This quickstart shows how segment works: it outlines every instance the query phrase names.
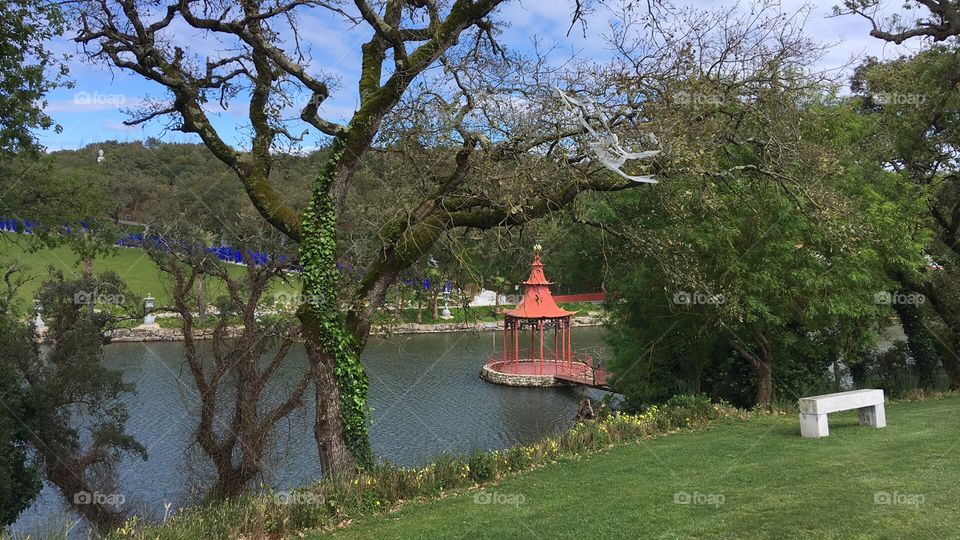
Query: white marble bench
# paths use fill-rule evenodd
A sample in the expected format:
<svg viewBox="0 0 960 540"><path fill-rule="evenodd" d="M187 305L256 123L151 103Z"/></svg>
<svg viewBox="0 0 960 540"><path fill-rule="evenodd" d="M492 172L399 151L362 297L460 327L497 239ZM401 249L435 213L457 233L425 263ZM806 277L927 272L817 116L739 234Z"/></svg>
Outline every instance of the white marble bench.
<svg viewBox="0 0 960 540"><path fill-rule="evenodd" d="M860 425L867 425L878 428L886 427L883 390L875 389L864 389L802 398L798 401L801 435L805 438L816 438L828 436L829 432L827 415L834 412L858 409Z"/></svg>

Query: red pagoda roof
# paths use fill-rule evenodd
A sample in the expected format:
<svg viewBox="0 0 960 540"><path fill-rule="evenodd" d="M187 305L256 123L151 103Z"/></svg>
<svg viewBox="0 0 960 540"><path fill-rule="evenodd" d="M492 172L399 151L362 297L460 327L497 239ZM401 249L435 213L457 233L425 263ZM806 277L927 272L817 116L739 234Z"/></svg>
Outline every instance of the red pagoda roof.
<svg viewBox="0 0 960 540"><path fill-rule="evenodd" d="M550 283L545 276L539 253L535 252L531 273L527 280L523 282L524 286L524 296L515 309L506 311L505 316L510 317L528 319L548 319L568 317L577 313L561 309L555 302L549 288Z"/></svg>

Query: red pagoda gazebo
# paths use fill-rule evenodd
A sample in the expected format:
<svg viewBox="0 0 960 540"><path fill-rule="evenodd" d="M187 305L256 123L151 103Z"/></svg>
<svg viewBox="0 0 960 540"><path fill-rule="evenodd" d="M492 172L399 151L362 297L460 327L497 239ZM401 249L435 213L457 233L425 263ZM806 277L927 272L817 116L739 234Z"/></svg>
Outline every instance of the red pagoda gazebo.
<svg viewBox="0 0 960 540"><path fill-rule="evenodd" d="M524 296L514 309L505 312L502 343L502 351L490 356L480 375L489 382L514 386L558 386L578 383L593 386L604 386L604 373L594 368L593 360L587 353L573 352L571 317L577 313L561 309L553 299L540 257L540 245L534 247L534 258L530 275L524 283ZM529 328L529 348L526 348L527 341L524 335Z"/></svg>

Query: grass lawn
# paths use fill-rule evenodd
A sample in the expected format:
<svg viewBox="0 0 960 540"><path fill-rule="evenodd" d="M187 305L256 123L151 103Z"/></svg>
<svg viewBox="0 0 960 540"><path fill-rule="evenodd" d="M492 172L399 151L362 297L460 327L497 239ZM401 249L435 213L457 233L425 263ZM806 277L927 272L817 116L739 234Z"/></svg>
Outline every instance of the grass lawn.
<svg viewBox="0 0 960 540"><path fill-rule="evenodd" d="M33 298L41 283L48 274L47 268L51 266L69 277L82 274L82 267L78 256L65 246L31 252L26 249L24 241L11 233L2 233L5 238L0 238L0 258L4 261L14 261L24 266L24 273L36 277L22 287L18 296L22 303ZM111 271L115 272L125 280L134 292L144 295L148 293L163 301L167 301L166 288L162 283L162 275L146 254L142 250L117 248L111 256L95 258L93 268L96 273Z"/></svg>
<svg viewBox="0 0 960 540"><path fill-rule="evenodd" d="M26 247L26 243L20 235L5 232L0 234L0 262L16 262L23 266L24 273L35 277L19 290L18 297L22 307L27 306L32 309L32 301L43 280L47 277L49 266L61 271L68 277L76 277L82 273L82 266L78 256L65 246L52 249L46 248L31 252ZM170 305L168 281L143 250L124 248L115 248L109 256L95 258L93 268L95 273L113 271L123 278L132 291L142 296L149 294L156 298L156 305ZM241 276L244 271L243 266L228 266L233 275ZM219 289L219 283L210 285L209 293L212 297ZM283 292L292 292L293 288L288 289Z"/></svg>
<svg viewBox="0 0 960 540"><path fill-rule="evenodd" d="M953 396L942 399L887 405L887 429L860 428L854 411L830 415L831 436L818 440L801 439L796 416L767 416L744 420L725 420L706 431L674 435L610 450L507 479L484 489L496 503L475 503L476 490L429 502L408 504L395 513L363 519L334 533L314 533L313 539L328 535L338 538L934 538L957 538L960 528L960 397ZM695 504L678 504L675 499L692 499Z"/></svg>
<svg viewBox="0 0 960 540"><path fill-rule="evenodd" d="M28 250L23 236L0 231L0 262L17 262L23 266L24 273L35 277L19 290L18 297L22 309L32 310L32 301L40 285L47 275L49 266L61 271L68 277L81 274L82 270L79 258L68 247L46 248L32 252ZM170 305L168 281L143 250L116 247L109 256L95 258L94 273L114 271L124 279L132 291L142 296L150 294L155 298L157 306ZM452 320L434 319L430 307L425 304L422 315L424 324L491 321L502 320L502 316L495 316L492 307L472 308L466 311L451 305ZM396 320L392 312L378 314L376 322L380 324L392 324L416 322L417 309L413 307L405 310L402 321ZM602 310L599 306L586 303L562 304L567 309L583 314ZM292 286L277 285L276 291L289 297L297 294L299 288L295 277ZM208 285L208 294L211 301L220 290L219 282ZM241 276L244 270L241 266L228 265L229 270L236 276ZM174 326L174 321L161 321L164 326Z"/></svg>

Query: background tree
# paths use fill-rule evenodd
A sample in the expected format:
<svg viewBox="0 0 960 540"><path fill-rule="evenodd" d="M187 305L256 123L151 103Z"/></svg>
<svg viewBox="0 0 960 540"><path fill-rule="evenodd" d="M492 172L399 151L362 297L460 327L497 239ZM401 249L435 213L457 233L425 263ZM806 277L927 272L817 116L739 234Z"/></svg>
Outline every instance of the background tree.
<svg viewBox="0 0 960 540"><path fill-rule="evenodd" d="M0 365L13 373L11 381L21 389L19 399L30 414L25 418L15 416L16 408L3 408L3 425L14 425L26 431L26 443L36 469L60 494L68 507L99 528L109 530L125 522L126 508L107 496L116 493L112 470L124 455L147 458L145 449L124 431L127 414L121 398L134 388L122 380L121 373L104 367L102 360L103 333L123 318L110 312L126 312L136 316L138 301L114 273L68 280L54 271L51 279L43 284L39 296L47 326L48 350L41 350L31 324L6 315L3 324L4 347L0 351ZM87 309L89 302L99 302L101 309L94 311ZM97 492L107 498L94 497Z"/></svg>
<svg viewBox="0 0 960 540"><path fill-rule="evenodd" d="M61 130L43 110L46 104L45 98L49 91L60 85L67 68L49 48L50 39L61 34L64 29L64 20L58 3L45 0L11 0L0 4L0 20L6 21L0 30L0 153L10 155L25 151L35 151L39 147L34 130L54 127L56 132Z"/></svg>
<svg viewBox="0 0 960 540"><path fill-rule="evenodd" d="M115 218L111 217L113 208L112 198L116 189L111 178L101 175L95 170L62 166L55 157L21 155L0 162L0 174L7 176L14 189L6 189L0 197L0 215L18 220L22 224L28 221L32 223L31 235L4 235L2 241L18 242L31 250L65 245L78 256L77 262L86 278L92 278L94 270L94 258L112 255L112 247L119 231Z"/></svg>
<svg viewBox="0 0 960 540"><path fill-rule="evenodd" d="M753 13L748 21L731 12L693 10L670 27L641 30L641 38L630 33L630 24L613 38L624 61L633 67L630 75L616 79L626 90L649 102L654 128L671 152L660 177L668 180L641 198L632 193L612 200L625 218L619 225L607 217L603 204L579 215L581 223L594 224L623 243L617 251L627 254L618 274L653 279L645 303L657 300L665 304L651 314L668 314L677 324L657 324L677 344L660 344L654 335L643 349L625 352L622 357L642 357L663 345L666 352L697 348L683 345L682 340L712 340L721 335L731 351L752 369L756 383L755 404L768 404L773 397L779 351L792 350L812 333L821 334L821 348L829 335L844 336L833 349L853 363L857 344L869 336L848 335L847 328L874 327L890 309L875 302L875 295L892 286L887 274L892 268L915 276L922 266L923 228L916 216L915 202L902 196L903 180L862 159L854 142L864 131L854 109L833 97L833 90L807 64L819 50L802 33L802 13L785 17L777 8ZM650 54L648 32L663 46ZM662 378L654 392L664 392L674 383ZM697 374L698 364L687 362L681 372ZM630 366L613 364L615 374ZM618 321L630 325L636 316ZM627 292L644 288L633 284Z"/></svg>
<svg viewBox="0 0 960 540"><path fill-rule="evenodd" d="M495 301L494 308L496 312L500 311L501 296L505 295L505 291L508 290L510 283L504 276L498 274L488 280L488 284L495 294Z"/></svg>
<svg viewBox="0 0 960 540"><path fill-rule="evenodd" d="M199 242L193 241L186 227L181 227L173 237L166 230L148 252L163 272L171 277L173 305L168 309L179 315L180 328L184 338L184 355L198 395L199 410L195 441L216 472L209 495L219 499L240 496L253 480L263 473L268 451L276 425L301 405L313 375L310 369L305 369L295 385L280 392L272 387L273 375L279 370L288 369L288 353L299 335L298 326L290 315L281 313L266 318L259 313L273 287L283 280L291 262L277 254L264 263L254 262L252 251L274 243L253 236L237 239L246 263L242 277L237 277ZM217 317L209 346L199 346L194 333L197 328L196 284L203 275L223 282L224 293L217 301ZM232 329L239 319L239 330Z"/></svg>
<svg viewBox="0 0 960 540"><path fill-rule="evenodd" d="M24 382L11 359L29 351L21 351L25 346L29 347L34 330L21 322L14 309L15 294L18 287L24 283L16 265L8 265L3 276L4 291L0 298L0 349L9 352L0 356L0 446L0 482L5 488L0 494L0 527L5 527L14 522L22 511L27 508L40 491L42 486L40 474L29 459L30 427L36 423L35 409L31 405L24 387Z"/></svg>
<svg viewBox="0 0 960 540"><path fill-rule="evenodd" d="M856 70L850 88L862 98L862 114L868 119L860 151L900 174L915 186L914 191L920 205L919 213L933 237L925 252L932 257L923 280L911 279L909 275L896 275L901 290L922 293L927 301L920 311L904 307L898 312L905 317L903 324L916 360L921 366L930 364L931 349L928 345L930 330L943 342L938 359L948 375L951 388L960 387L960 339L960 306L958 267L960 252L960 181L957 153L958 128L957 113L960 108L959 78L960 54L955 44L934 46L915 55L882 63L870 58Z"/></svg>

